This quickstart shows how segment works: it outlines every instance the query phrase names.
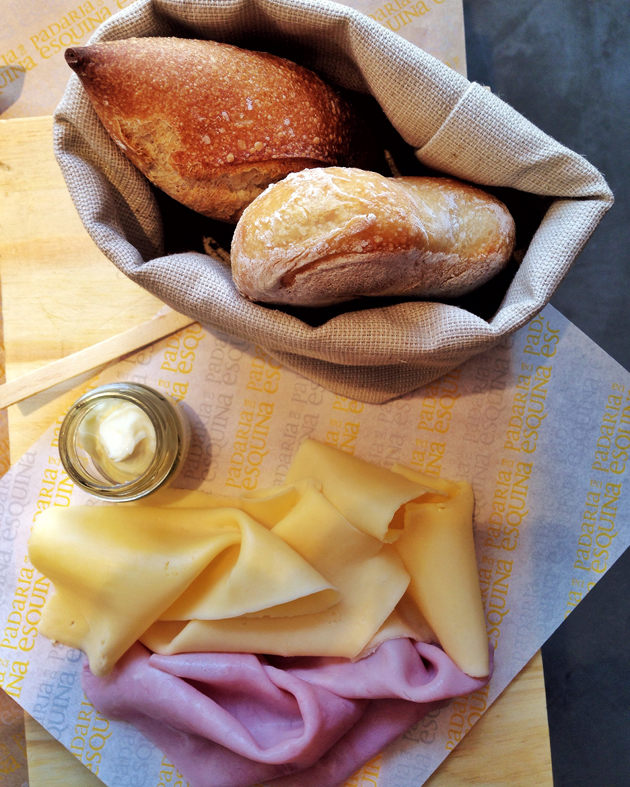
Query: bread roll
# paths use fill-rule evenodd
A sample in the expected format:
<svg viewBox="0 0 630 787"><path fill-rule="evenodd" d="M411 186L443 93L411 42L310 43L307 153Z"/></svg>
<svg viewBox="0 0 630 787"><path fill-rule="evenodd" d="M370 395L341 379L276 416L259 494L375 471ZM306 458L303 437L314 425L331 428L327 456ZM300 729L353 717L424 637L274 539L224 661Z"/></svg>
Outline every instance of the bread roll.
<svg viewBox="0 0 630 787"><path fill-rule="evenodd" d="M65 59L79 77L101 121L118 146L154 184L185 205L206 216L235 223L244 208L271 183L301 169L331 164L373 167L376 147L349 104L312 72L285 59L216 42L170 38L142 38L117 41L67 49Z"/></svg>
<svg viewBox="0 0 630 787"><path fill-rule="evenodd" d="M297 173L270 187L245 210L236 228L232 246L232 272L238 290L250 300L305 306L325 306L364 296L406 296L438 298L461 296L493 277L511 258L516 227L504 203L472 186L449 178L423 177L386 178L378 174L350 168L319 168Z"/></svg>

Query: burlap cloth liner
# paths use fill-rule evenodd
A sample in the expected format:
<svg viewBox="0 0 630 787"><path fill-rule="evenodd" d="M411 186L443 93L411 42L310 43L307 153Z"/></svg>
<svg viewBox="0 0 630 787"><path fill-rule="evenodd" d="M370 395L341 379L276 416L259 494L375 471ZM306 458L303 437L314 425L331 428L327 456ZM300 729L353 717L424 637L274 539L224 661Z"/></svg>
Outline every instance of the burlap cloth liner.
<svg viewBox="0 0 630 787"><path fill-rule="evenodd" d="M227 267L207 256L194 252L163 256L163 225L152 187L110 140L74 74L55 115L55 152L78 211L94 242L126 275L179 311L236 337L259 344L288 366L337 393L370 402L382 402L425 384L489 347L527 322L546 304L614 198L601 174L586 160L549 137L490 92L470 82L413 45L352 9L322 0L140 0L102 25L91 41L166 35L206 38L244 45L252 40L293 46L301 62L342 87L372 93L402 137L416 149L417 158L427 166L482 185L503 186L557 198L548 210L496 315L488 322L458 307L438 303L412 302L343 314L313 328L295 317L245 301L236 291Z"/></svg>

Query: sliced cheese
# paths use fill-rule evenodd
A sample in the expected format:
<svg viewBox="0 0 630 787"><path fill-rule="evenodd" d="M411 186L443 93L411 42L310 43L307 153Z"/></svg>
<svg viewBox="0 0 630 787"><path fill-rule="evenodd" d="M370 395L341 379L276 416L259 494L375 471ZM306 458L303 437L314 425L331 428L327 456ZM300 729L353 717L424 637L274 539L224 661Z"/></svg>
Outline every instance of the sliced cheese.
<svg viewBox="0 0 630 787"><path fill-rule="evenodd" d="M193 491L166 489L138 503L48 509L35 524L29 549L33 564L54 583L55 593L45 604L40 630L49 637L87 652L93 673L104 675L137 638L159 654L193 651L226 651L361 658L386 640L402 636L439 642L459 667L478 678L488 673L488 652L472 534L473 493L469 485L431 478L397 465L394 472L376 467L331 447L308 440L301 445L284 487L259 490L235 499Z"/></svg>
<svg viewBox="0 0 630 787"><path fill-rule="evenodd" d="M269 615L302 613L289 611L289 605L307 596L310 609L325 610L339 600L339 591L283 540L244 512L236 509L216 509L205 512L209 522L214 520L239 529L238 543L222 551L160 617L164 620L217 620L255 613ZM177 519L181 521L181 512L176 512Z"/></svg>
<svg viewBox="0 0 630 787"><path fill-rule="evenodd" d="M88 654L92 671L96 674L105 674L142 632L154 620L169 606L216 555L237 541L239 532L234 528L222 527L212 532L193 515L177 530L170 525L172 514L165 509L129 508L126 512L110 507L77 507L67 508L51 507L38 518L31 535L29 553L32 564L54 583L56 594L44 608L39 630L46 636L79 647ZM78 625L82 631L79 643L74 630Z"/></svg>
<svg viewBox="0 0 630 787"><path fill-rule="evenodd" d="M431 491L431 487L411 481L403 476L359 459L334 447L307 439L300 447L287 474L287 482L292 483L309 478L317 479L322 485L322 493L343 515L354 527L386 543L394 542L400 533L399 529L390 529L390 523L401 506Z"/></svg>
<svg viewBox="0 0 630 787"><path fill-rule="evenodd" d="M356 593L342 595L342 600L325 612L291 617L259 618L246 617L212 621L191 620L173 639L174 628L165 628L165 624L158 620L140 639L142 643L154 651L163 654L203 651L244 652L257 652L287 656L300 655L356 657L382 624L384 607L381 589L387 584L396 582L397 589L404 588L408 581L406 573L395 552L388 547L384 553L363 566L351 566L346 574L346 582L358 588ZM402 584L395 581L400 572L406 578Z"/></svg>
<svg viewBox="0 0 630 787"><path fill-rule="evenodd" d="M445 651L464 672L473 677L484 677L489 673L488 647L484 611L479 587L472 528L472 519L474 500L471 485L465 482L454 484L456 491L452 497L431 502L409 503L406 508L405 530L394 546L400 555L411 577L407 601L413 601L435 633Z"/></svg>
<svg viewBox="0 0 630 787"><path fill-rule="evenodd" d="M282 539L340 591L340 601L325 611L296 617L256 618L244 617L227 620L193 621L180 630L165 627L160 621L147 631L141 641L152 650L165 654L194 651L260 652L281 655L345 656L350 658L359 654L391 614L408 586L409 577L395 549L354 528L314 487L306 487L298 503L271 532Z"/></svg>
<svg viewBox="0 0 630 787"><path fill-rule="evenodd" d="M183 510L142 506L78 506L69 508L50 507L38 520L30 537L29 552L32 563L54 583L56 594L44 608L39 631L53 639L78 647L87 653L93 673L100 675L107 673L117 660L150 625L176 603L186 612L217 617L235 616L291 602L304 595L319 594L319 609L325 609L339 597L335 588L282 540L238 509L189 509ZM214 580L208 583L207 571Z"/></svg>

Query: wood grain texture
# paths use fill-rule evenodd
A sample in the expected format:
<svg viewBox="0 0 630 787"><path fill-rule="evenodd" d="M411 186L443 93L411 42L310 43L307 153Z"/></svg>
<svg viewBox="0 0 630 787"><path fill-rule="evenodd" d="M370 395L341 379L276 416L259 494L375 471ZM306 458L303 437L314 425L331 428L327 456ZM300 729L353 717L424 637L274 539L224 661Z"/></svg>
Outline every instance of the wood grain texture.
<svg viewBox="0 0 630 787"><path fill-rule="evenodd" d="M40 724L27 714L25 714L25 724L27 743L30 787L102 787L103 782L77 759L68 752L63 745L53 738Z"/></svg>
<svg viewBox="0 0 630 787"><path fill-rule="evenodd" d="M55 386L69 381L73 378L107 363L117 360L155 342L192 324L194 320L170 309L168 312L153 318L123 332L28 373L0 386L0 410Z"/></svg>
<svg viewBox="0 0 630 787"><path fill-rule="evenodd" d="M425 787L522 787L553 787L542 659L540 650L512 682L425 784Z"/></svg>
<svg viewBox="0 0 630 787"><path fill-rule="evenodd" d="M74 208L52 151L52 117L0 121L0 275L2 282L7 380L11 380L53 361L108 338L153 317L164 304L123 276L100 252L86 233ZM9 409L9 426L12 437L11 462L15 461L29 446L72 402L88 378L84 377L51 389Z"/></svg>
<svg viewBox="0 0 630 787"><path fill-rule="evenodd" d="M8 379L113 335L153 316L163 304L123 277L94 246L78 220L52 154L50 117L0 122L0 189L0 272L3 288ZM459 787L463 785L490 787L551 787L552 781L542 665L539 653L512 683L427 783L431 787ZM31 787L96 787L100 782L33 720L26 720ZM75 380L10 408L11 455L14 462L75 399L86 381ZM15 199L22 209L11 207Z"/></svg>

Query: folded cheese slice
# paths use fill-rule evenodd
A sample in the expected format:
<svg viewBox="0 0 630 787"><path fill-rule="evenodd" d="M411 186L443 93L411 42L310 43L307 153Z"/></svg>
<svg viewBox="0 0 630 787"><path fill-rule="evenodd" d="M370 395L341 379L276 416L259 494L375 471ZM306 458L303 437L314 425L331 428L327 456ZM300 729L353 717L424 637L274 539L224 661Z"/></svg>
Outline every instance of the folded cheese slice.
<svg viewBox="0 0 630 787"><path fill-rule="evenodd" d="M394 548L357 529L313 486L306 485L295 507L270 531L293 549L334 586L340 593L339 602L324 611L291 617L255 618L250 616L225 620L195 620L183 626L158 622L142 636L141 641L153 651L163 654L200 651L257 652L288 656L302 655L355 657L361 652L392 613L409 584L409 575Z"/></svg>
<svg viewBox="0 0 630 787"><path fill-rule="evenodd" d="M291 547L247 514L235 508L190 508L186 510L145 506L77 506L66 509L51 507L38 519L29 541L30 561L53 582L56 591L44 608L39 630L45 635L86 651L93 674L105 674L134 641L162 614L171 619L175 608L178 619L232 617L283 605L305 596L318 596L317 609L325 609L338 600L338 591Z"/></svg>
<svg viewBox="0 0 630 787"><path fill-rule="evenodd" d="M434 490L429 487L386 469L372 464L325 444L310 439L302 442L287 474L287 483L294 483L307 478L317 479L321 483L323 494L354 527L387 543L395 541L401 531L390 526L397 512L404 504Z"/></svg>
<svg viewBox="0 0 630 787"><path fill-rule="evenodd" d="M428 494L422 501L409 503L405 510L405 529L395 546L411 576L410 586L400 607L405 620L410 621L404 610L416 607L434 631L438 641L460 669L471 677L484 677L489 673L488 648L485 618L479 585L472 526L474 502L472 488L468 482L445 482L449 487L449 497Z"/></svg>

